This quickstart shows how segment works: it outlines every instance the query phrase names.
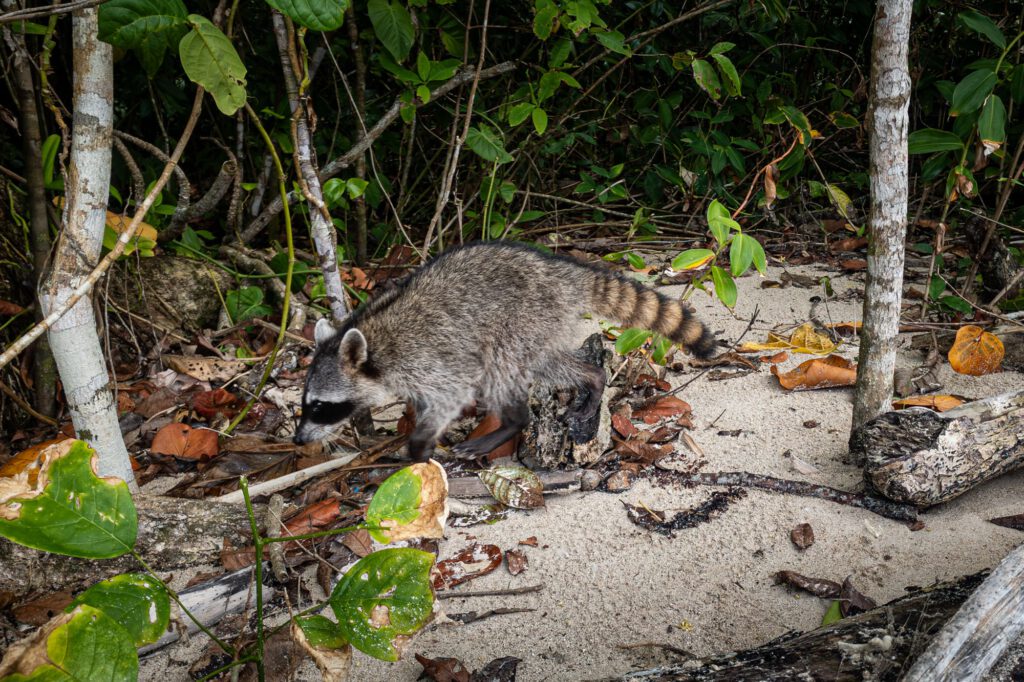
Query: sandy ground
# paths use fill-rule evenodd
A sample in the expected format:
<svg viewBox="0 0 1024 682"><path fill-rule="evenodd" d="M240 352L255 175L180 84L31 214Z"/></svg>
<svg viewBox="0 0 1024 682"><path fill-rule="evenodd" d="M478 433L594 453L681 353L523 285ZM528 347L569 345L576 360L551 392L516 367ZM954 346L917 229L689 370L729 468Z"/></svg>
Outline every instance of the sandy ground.
<svg viewBox="0 0 1024 682"><path fill-rule="evenodd" d="M908 586L925 585L991 567L1022 539L1019 532L989 524L988 518L1024 512L1021 494L1024 472L1003 477L923 516L927 528L918 532L868 512L820 500L752 491L718 519L668 538L640 529L626 518L623 501L671 512L690 508L707 499L714 488L679 489L659 487L643 481L622 495L593 492L549 498L546 510L518 513L499 523L449 531L440 548L440 559L451 556L473 541L514 548L520 540L536 535L539 547L524 547L530 568L514 578L503 567L456 590L504 589L543 583L543 591L526 595L444 600L439 603L447 614L510 607L535 609L528 613L498 616L467 625L446 623L429 627L408 646L405 661L389 665L356 653L352 681L416 680L421 669L411 654L457 657L473 670L502 655L521 658L518 680L587 680L615 675L671 661L656 648L622 649L623 645L656 642L683 648L701 656L757 645L793 629L808 630L819 625L828 603L772 584L772 575L783 568L840 582L848 575L864 593L881 603L902 595ZM693 406L694 438L706 455L705 471L739 470L819 483L850 490L861 488L861 471L844 463L851 411L851 389L785 393L766 368L755 374L724 381L695 380L680 396ZM745 340L763 341L768 329L807 321L817 289L761 289L758 277L742 278L735 317L699 292L693 301L702 317L722 338L732 341L742 332L757 305L759 318ZM859 320L863 277L841 277L811 268L792 268L804 274L829 274L837 299L815 310L819 318L836 322ZM1008 372L976 378L954 374L944 362L939 377L946 391L978 399L1021 387L1021 375ZM144 662L142 680L181 680L202 645L197 641L190 646L179 645ZM790 543L789 530L805 521L813 526L816 544L801 553ZM820 471L808 477L795 470L789 452ZM916 352L905 351L899 363L911 367L922 359ZM300 671L300 679L319 679L311 664ZM693 374L670 373L668 380L682 383ZM856 359L856 346L843 346L842 355ZM808 358L796 354L784 366L785 370ZM782 270L771 269L769 279L778 279Z"/></svg>

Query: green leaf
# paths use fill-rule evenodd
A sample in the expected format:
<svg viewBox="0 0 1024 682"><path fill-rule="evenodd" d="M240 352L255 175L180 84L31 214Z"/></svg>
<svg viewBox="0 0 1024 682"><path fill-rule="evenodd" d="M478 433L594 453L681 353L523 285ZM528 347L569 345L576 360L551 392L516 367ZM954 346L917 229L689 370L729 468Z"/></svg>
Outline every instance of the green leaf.
<svg viewBox="0 0 1024 682"><path fill-rule="evenodd" d="M371 526L384 527L393 522L394 525L407 525L416 519L420 513L419 509L422 481L412 468L406 467L389 476L379 487L372 498L366 513L366 521ZM380 530L369 530L371 536L379 542L386 544L391 540Z"/></svg>
<svg viewBox="0 0 1024 682"><path fill-rule="evenodd" d="M850 209L852 205L852 201L848 195L840 188L836 185L832 184L827 184L826 188L829 199L843 218L850 221Z"/></svg>
<svg viewBox="0 0 1024 682"><path fill-rule="evenodd" d="M824 627L839 621L842 620L842 614L839 600L833 601L822 619L821 625Z"/></svg>
<svg viewBox="0 0 1024 682"><path fill-rule="evenodd" d="M677 255L671 262L672 269L678 271L696 269L702 267L712 260L715 256L714 252L708 249L690 249Z"/></svg>
<svg viewBox="0 0 1024 682"><path fill-rule="evenodd" d="M937 300L945 290L946 284L943 278L939 276L933 276L929 282L928 293L929 299L933 300Z"/></svg>
<svg viewBox="0 0 1024 682"><path fill-rule="evenodd" d="M575 89L580 89L581 87L580 83L572 76L568 73L559 71L560 72L556 72L557 76L561 82Z"/></svg>
<svg viewBox="0 0 1024 682"><path fill-rule="evenodd" d="M410 13L400 2L384 0L368 0L367 5L370 20L377 37L397 62L403 62L407 59L414 41L414 28Z"/></svg>
<svg viewBox="0 0 1024 682"><path fill-rule="evenodd" d="M672 340L660 335L655 335L652 346L651 360L657 364L664 365L666 357L673 346Z"/></svg>
<svg viewBox="0 0 1024 682"><path fill-rule="evenodd" d="M57 190L63 190L63 179L60 177L54 178L55 165L58 151L61 145L61 137L56 134L51 134L44 141L41 147L41 153L44 177L44 185L46 189Z"/></svg>
<svg viewBox="0 0 1024 682"><path fill-rule="evenodd" d="M1014 65L1010 81L1009 90L1011 98L1017 103L1024 102L1024 63Z"/></svg>
<svg viewBox="0 0 1024 682"><path fill-rule="evenodd" d="M541 40L546 40L552 33L556 26L559 13L559 7L551 0L537 0L535 4L535 15L533 23L533 30L535 35Z"/></svg>
<svg viewBox="0 0 1024 682"><path fill-rule="evenodd" d="M439 62L431 62L429 75L427 80L431 82L438 81L445 81L451 78L457 72L461 65L461 60L450 59Z"/></svg>
<svg viewBox="0 0 1024 682"><path fill-rule="evenodd" d="M723 77L722 81L728 94L733 96L737 96L741 94L741 81L738 72L730 59L724 55L718 54L713 54L712 57L716 62Z"/></svg>
<svg viewBox="0 0 1024 682"><path fill-rule="evenodd" d="M733 49L736 45L730 42L723 41L717 43L709 50L708 54L713 56L723 54Z"/></svg>
<svg viewBox="0 0 1024 682"><path fill-rule="evenodd" d="M430 75L431 69L431 65L430 60L423 51L420 51L417 56L417 62L416 64L417 72L421 80L427 81Z"/></svg>
<svg viewBox="0 0 1024 682"><path fill-rule="evenodd" d="M632 55L632 51L629 47L625 45L625 37L620 31L609 31L608 32L596 33L595 36L598 42L602 44L605 48L612 52L623 55L628 57Z"/></svg>
<svg viewBox="0 0 1024 682"><path fill-rule="evenodd" d="M416 90L416 95L420 102L424 104L430 102L431 92L429 87L425 85L419 85Z"/></svg>
<svg viewBox="0 0 1024 682"><path fill-rule="evenodd" d="M293 621L302 631L310 645L317 648L330 649L339 649L348 643L343 633L337 624L322 615L294 616Z"/></svg>
<svg viewBox="0 0 1024 682"><path fill-rule="evenodd" d="M842 129L857 128L860 126L860 122L857 118L850 114L845 112L833 112L830 117L834 125L838 128Z"/></svg>
<svg viewBox="0 0 1024 682"><path fill-rule="evenodd" d="M396 63L387 51L383 51L379 53L379 62L380 66L397 77L399 81L409 84L416 84L419 80L418 75L412 71Z"/></svg>
<svg viewBox="0 0 1024 682"><path fill-rule="evenodd" d="M284 283L286 277L288 258L287 251L279 252L270 260L268 264L273 271L278 274L278 278ZM310 275L293 272L292 283L292 292L294 293L301 290L305 285ZM297 261L294 266L294 270L308 270L309 268L307 264Z"/></svg>
<svg viewBox="0 0 1024 682"><path fill-rule="evenodd" d="M365 179L354 177L346 180L345 184L346 192L351 199L357 199L364 195L369 183Z"/></svg>
<svg viewBox="0 0 1024 682"><path fill-rule="evenodd" d="M699 59L694 59L691 65L694 79L696 83L712 97L712 99L717 100L721 97L721 85L714 69L709 62Z"/></svg>
<svg viewBox="0 0 1024 682"><path fill-rule="evenodd" d="M993 150L999 147L1005 140L1006 109L999 95L992 94L986 101L978 121L978 134L987 150Z"/></svg>
<svg viewBox="0 0 1024 682"><path fill-rule="evenodd" d="M266 0L268 4L300 25L312 30L321 31L332 31L338 28L343 24L345 12L348 8L349 0Z"/></svg>
<svg viewBox="0 0 1024 682"><path fill-rule="evenodd" d="M958 136L951 132L938 129L929 128L912 132L908 139L908 149L910 154L932 153L942 151L962 151L963 143Z"/></svg>
<svg viewBox="0 0 1024 682"><path fill-rule="evenodd" d="M39 550L83 558L113 558L127 553L134 545L137 532L137 515L126 484L119 479L97 478L91 465L96 453L88 444L78 439L55 444L47 448L48 458L42 466L38 479L45 487L39 492L25 483L24 494L18 494L15 488L5 490L4 502L0 503L0 534L12 541Z"/></svg>
<svg viewBox="0 0 1024 682"><path fill-rule="evenodd" d="M629 328L622 331L616 340L615 345L615 352L621 355L626 355L635 350L643 346L652 333L648 330L636 328Z"/></svg>
<svg viewBox="0 0 1024 682"><path fill-rule="evenodd" d="M939 302L952 309L965 314L971 313L973 309L971 304L961 297L953 295L946 295L939 298Z"/></svg>
<svg viewBox="0 0 1024 682"><path fill-rule="evenodd" d="M781 107L781 111L790 124L800 132L801 136L801 144L805 146L809 145L812 139L811 132L811 127L809 121L804 113L795 107L789 105Z"/></svg>
<svg viewBox="0 0 1024 682"><path fill-rule="evenodd" d="M744 234L740 233L734 236L731 243L729 256L731 273L734 277L738 277L745 273L749 268L753 261L753 249L751 242L757 243L752 238Z"/></svg>
<svg viewBox="0 0 1024 682"><path fill-rule="evenodd" d="M165 588L159 581L145 574L123 574L95 584L79 595L64 611L69 612L82 603L100 610L124 628L132 638L137 648L157 641L165 632L169 624L170 602Z"/></svg>
<svg viewBox="0 0 1024 682"><path fill-rule="evenodd" d="M636 270L643 270L646 266L644 259L638 254L632 251L627 251L624 255L629 265Z"/></svg>
<svg viewBox="0 0 1024 682"><path fill-rule="evenodd" d="M470 129L465 140L467 146L484 160L501 164L510 162L514 159L505 149L501 141L493 130L488 126L481 124Z"/></svg>
<svg viewBox="0 0 1024 682"><path fill-rule="evenodd" d="M717 266L712 266L711 270L715 291L718 297L727 307L731 308L735 306L737 298L737 289L734 281L728 272L722 268Z"/></svg>
<svg viewBox="0 0 1024 682"><path fill-rule="evenodd" d="M154 77L162 63L166 50L175 48L188 29L187 22L188 12L182 0L110 0L99 7L99 39L121 49L134 51L150 78Z"/></svg>
<svg viewBox="0 0 1024 682"><path fill-rule="evenodd" d="M183 37L179 44L179 53L184 70L190 79L203 87L213 96L219 110L226 115L232 115L244 105L246 96L245 85L246 69L230 41L215 25L200 15L191 14L188 18L192 30Z"/></svg>
<svg viewBox="0 0 1024 682"><path fill-rule="evenodd" d="M549 71L542 74L538 84L537 97L538 103L542 103L547 99L551 97L561 83L558 71Z"/></svg>
<svg viewBox="0 0 1024 682"><path fill-rule="evenodd" d="M990 70L983 69L972 72L958 83L954 89L950 115L955 116L972 113L977 110L992 92L998 80L996 74Z"/></svg>
<svg viewBox="0 0 1024 682"><path fill-rule="evenodd" d="M767 266L766 255L763 246L754 238L748 235L744 235L750 240L753 253L753 263L758 272L762 275L765 275Z"/></svg>
<svg viewBox="0 0 1024 682"><path fill-rule="evenodd" d="M988 17L973 9L958 14L958 19L966 26L987 38L994 44L1001 49L1005 50L1007 46L1006 38L1002 32L994 22Z"/></svg>
<svg viewBox="0 0 1024 682"><path fill-rule="evenodd" d="M509 110L508 119L509 124L515 127L519 125L530 116L535 107L532 103L524 102L514 106Z"/></svg>
<svg viewBox="0 0 1024 682"><path fill-rule="evenodd" d="M549 52L548 66L552 68L558 68L562 66L568 58L572 48L572 43L567 37L562 37L554 43Z"/></svg>
<svg viewBox="0 0 1024 682"><path fill-rule="evenodd" d="M237 290L229 290L225 297L226 308L232 322L236 324L251 318L268 315L273 312L271 308L263 303L263 291L257 286L247 286Z"/></svg>
<svg viewBox="0 0 1024 682"><path fill-rule="evenodd" d="M536 132L541 135L546 131L548 123L548 114L542 109L538 107L533 109L531 116L534 127Z"/></svg>
<svg viewBox="0 0 1024 682"><path fill-rule="evenodd" d="M399 655L396 638L402 635L410 635L420 629L432 613L434 596L431 589L430 571L435 559L432 554L411 548L387 548L368 555L355 564L336 585L330 596L329 601L343 635L354 647L367 654L382 660L395 661Z"/></svg>

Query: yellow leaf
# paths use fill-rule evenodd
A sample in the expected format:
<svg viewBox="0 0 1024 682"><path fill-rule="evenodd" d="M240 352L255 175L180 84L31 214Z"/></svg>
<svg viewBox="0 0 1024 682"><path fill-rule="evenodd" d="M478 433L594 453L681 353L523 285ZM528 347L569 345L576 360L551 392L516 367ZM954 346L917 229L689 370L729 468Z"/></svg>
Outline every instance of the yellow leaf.
<svg viewBox="0 0 1024 682"><path fill-rule="evenodd" d="M958 330L955 341L948 354L948 358L951 366L956 372L973 376L979 376L995 372L999 370L1005 351L1002 343L996 336L973 325L967 325Z"/></svg>
<svg viewBox="0 0 1024 682"><path fill-rule="evenodd" d="M107 210L106 219L106 225L119 234L123 233L129 226L131 219ZM141 221L135 233L135 237L141 240L145 240L156 241L158 234L156 229L150 225Z"/></svg>
<svg viewBox="0 0 1024 682"><path fill-rule="evenodd" d="M849 221L850 219L849 210L853 202L848 195L836 185L828 183L827 188L830 200L835 206L840 214Z"/></svg>
<svg viewBox="0 0 1024 682"><path fill-rule="evenodd" d="M834 351L837 347L827 335L817 333L811 323L806 323L793 331L788 339L769 331L767 343L746 343L739 347L739 352L758 352L780 350L786 350L799 353L826 355Z"/></svg>

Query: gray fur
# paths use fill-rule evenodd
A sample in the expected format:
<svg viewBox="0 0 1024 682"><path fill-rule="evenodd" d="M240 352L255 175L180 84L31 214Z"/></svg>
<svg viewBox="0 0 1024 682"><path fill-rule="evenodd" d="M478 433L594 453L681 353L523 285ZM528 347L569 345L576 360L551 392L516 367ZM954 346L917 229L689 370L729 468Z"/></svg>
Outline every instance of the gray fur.
<svg viewBox="0 0 1024 682"><path fill-rule="evenodd" d="M503 433L484 442L467 441L456 448L471 455L492 450L496 439L508 440L525 425L527 392L533 383L586 389L590 394L584 409L589 412L599 407L604 375L572 354L585 313L595 311L620 320L658 318L651 326L659 331L659 305L672 308L672 328L686 329L686 340L698 354L707 354L714 343L710 335L684 308L662 296L642 302L646 288L601 268L506 242L474 244L444 252L391 291L378 294L344 321L339 330L317 323L317 348L307 376L303 415L295 436L298 443L328 436L334 425L314 422L312 416L328 417L338 402L367 407L395 398L411 401L416 410L416 425L408 446L414 459L426 459L447 426L474 400L479 408L502 415ZM632 307L622 310L610 310L612 298Z"/></svg>

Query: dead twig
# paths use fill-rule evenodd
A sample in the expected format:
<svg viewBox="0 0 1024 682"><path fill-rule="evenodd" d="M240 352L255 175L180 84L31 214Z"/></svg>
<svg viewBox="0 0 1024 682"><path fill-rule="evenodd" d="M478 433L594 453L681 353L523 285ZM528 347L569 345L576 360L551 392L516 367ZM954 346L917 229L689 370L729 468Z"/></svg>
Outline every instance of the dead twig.
<svg viewBox="0 0 1024 682"><path fill-rule="evenodd" d="M502 596L518 595L538 592L544 589L545 585L541 584L508 589L468 591L460 592L440 592L435 595L437 599L447 599L477 597Z"/></svg>

